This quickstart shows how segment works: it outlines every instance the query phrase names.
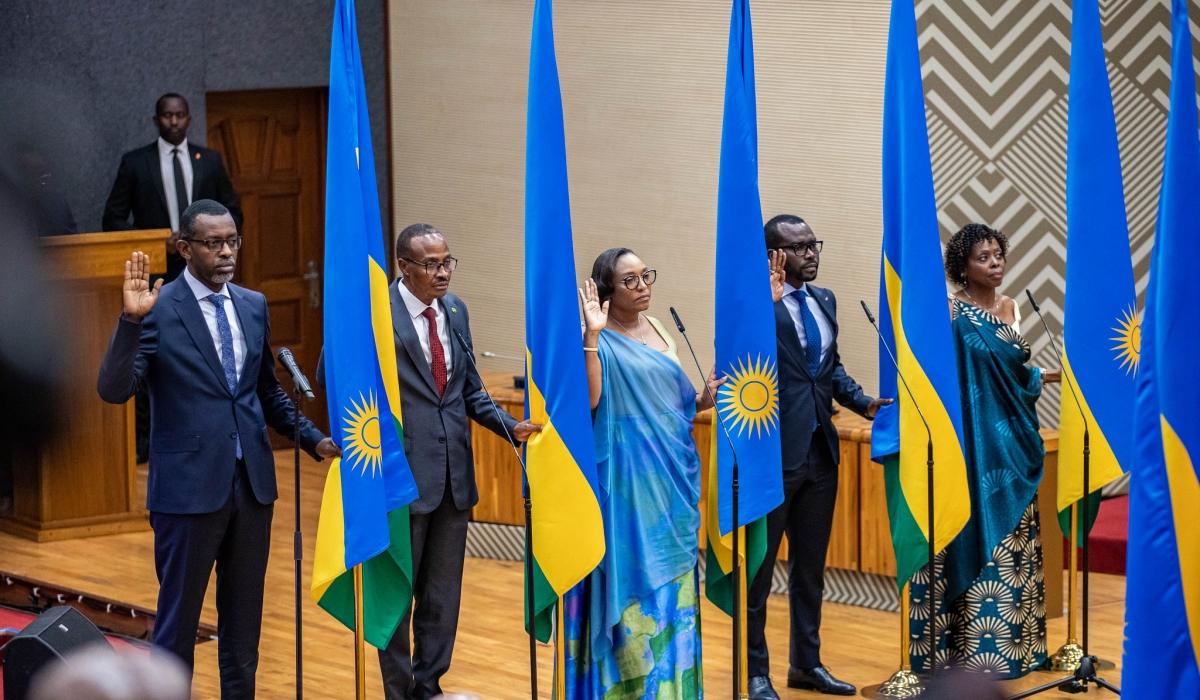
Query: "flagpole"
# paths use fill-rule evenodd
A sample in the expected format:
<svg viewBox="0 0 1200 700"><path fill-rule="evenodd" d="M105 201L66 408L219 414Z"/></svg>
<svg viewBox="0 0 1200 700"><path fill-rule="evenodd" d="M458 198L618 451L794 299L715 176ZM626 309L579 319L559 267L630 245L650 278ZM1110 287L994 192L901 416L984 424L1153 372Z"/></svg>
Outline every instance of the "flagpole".
<svg viewBox="0 0 1200 700"><path fill-rule="evenodd" d="M353 576L355 611L355 663L356 685L356 700L366 700L366 686L364 616L363 593L362 564L353 567Z"/></svg>
<svg viewBox="0 0 1200 700"><path fill-rule="evenodd" d="M895 698L909 698L921 695L925 689L920 680L911 670L911 662L909 645L910 635L910 594L909 583L906 582L900 593L900 661L899 670L895 672L882 684L865 688L861 691L865 697L890 699Z"/></svg>
<svg viewBox="0 0 1200 700"><path fill-rule="evenodd" d="M1072 672L1079 668L1083 652L1077 641L1077 562L1078 522L1077 502L1073 502L1070 506L1069 562L1068 575L1068 639L1048 661L1046 665L1049 670L1056 672Z"/></svg>
<svg viewBox="0 0 1200 700"><path fill-rule="evenodd" d="M740 698L748 698L748 633L746 597L747 591L747 575L746 568L742 566L738 582L741 592L740 599L743 603L740 608L739 614L740 618L740 633L737 646L740 646L740 667L741 671L739 680L741 693ZM772 565L775 563L763 561L762 566Z"/></svg>
<svg viewBox="0 0 1200 700"><path fill-rule="evenodd" d="M555 699L560 700L565 700L566 696L565 659L566 632L565 627L564 596L559 596L556 606L555 635L556 639L555 658Z"/></svg>

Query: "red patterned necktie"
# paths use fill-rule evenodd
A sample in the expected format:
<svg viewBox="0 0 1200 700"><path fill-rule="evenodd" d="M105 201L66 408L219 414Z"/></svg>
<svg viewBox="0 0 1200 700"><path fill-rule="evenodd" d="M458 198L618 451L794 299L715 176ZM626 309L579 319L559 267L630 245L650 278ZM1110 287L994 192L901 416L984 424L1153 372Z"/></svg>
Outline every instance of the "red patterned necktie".
<svg viewBox="0 0 1200 700"><path fill-rule="evenodd" d="M436 311L431 307L425 309L421 315L428 321L428 331L431 356L431 369L439 395L443 395L447 380L447 372L443 347L440 340L436 320Z"/></svg>

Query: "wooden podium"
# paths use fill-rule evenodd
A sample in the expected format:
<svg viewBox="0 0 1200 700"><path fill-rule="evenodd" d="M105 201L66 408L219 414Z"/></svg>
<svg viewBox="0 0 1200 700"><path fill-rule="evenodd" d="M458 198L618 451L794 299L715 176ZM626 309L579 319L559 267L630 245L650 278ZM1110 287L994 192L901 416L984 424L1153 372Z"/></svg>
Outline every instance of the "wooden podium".
<svg viewBox="0 0 1200 700"><path fill-rule="evenodd" d="M0 530L41 542L149 529L148 515L137 485L134 402L114 406L101 401L96 388L99 368L122 309L123 266L135 250L150 253L153 274L165 272L165 241L170 232L164 229L74 235L42 239L44 267L60 316L66 375L58 405L61 419L52 442L38 451L13 454L14 506L11 516L0 520Z"/></svg>

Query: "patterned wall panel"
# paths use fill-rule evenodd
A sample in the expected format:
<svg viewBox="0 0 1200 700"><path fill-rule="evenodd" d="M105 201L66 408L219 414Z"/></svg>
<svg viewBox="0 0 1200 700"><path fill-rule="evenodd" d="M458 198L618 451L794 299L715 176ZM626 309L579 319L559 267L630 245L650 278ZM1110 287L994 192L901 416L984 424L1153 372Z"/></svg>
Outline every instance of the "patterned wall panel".
<svg viewBox="0 0 1200 700"><path fill-rule="evenodd" d="M1071 7L1069 0L917 0L917 15L940 232L944 241L967 222L980 221L1006 232L1012 247L1003 293L1021 301L1026 287L1041 299L1052 333L1061 334L1065 278L1067 97L1070 55ZM1161 173L1170 80L1170 0L1101 0L1100 7L1118 130L1131 249L1140 304L1146 286ZM1021 306L1024 333L1032 345L1035 363L1046 366L1054 363L1049 341L1026 301ZM1059 387L1051 386L1038 408L1044 425L1057 426ZM1200 48L1200 1L1191 0L1193 52Z"/></svg>

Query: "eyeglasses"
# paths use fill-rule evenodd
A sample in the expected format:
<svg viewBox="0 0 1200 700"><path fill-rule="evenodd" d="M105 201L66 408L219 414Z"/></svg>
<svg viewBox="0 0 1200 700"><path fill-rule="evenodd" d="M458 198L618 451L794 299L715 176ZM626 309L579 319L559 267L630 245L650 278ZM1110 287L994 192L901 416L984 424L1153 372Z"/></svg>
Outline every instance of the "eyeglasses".
<svg viewBox="0 0 1200 700"><path fill-rule="evenodd" d="M656 270L652 269L648 269L641 275L628 275L622 278L622 282L626 289L633 290L637 288L639 280L647 286L653 285L656 280Z"/></svg>
<svg viewBox="0 0 1200 700"><path fill-rule="evenodd" d="M397 259L403 260L419 267L423 267L427 275L432 276L442 269L449 273L454 271L457 265L458 260L454 257L450 257L441 262L428 262L422 263L401 257Z"/></svg>
<svg viewBox="0 0 1200 700"><path fill-rule="evenodd" d="M216 253L221 251L224 246L228 245L231 251L238 251L242 244L243 239L242 235L230 238L216 238L204 239L186 238L180 239L189 242L205 245L209 251Z"/></svg>
<svg viewBox="0 0 1200 700"><path fill-rule="evenodd" d="M823 247L823 241L819 240L815 240L807 243L796 243L776 248L776 250L786 250L790 249L796 256L803 257L807 252L811 252L815 254L819 254Z"/></svg>

